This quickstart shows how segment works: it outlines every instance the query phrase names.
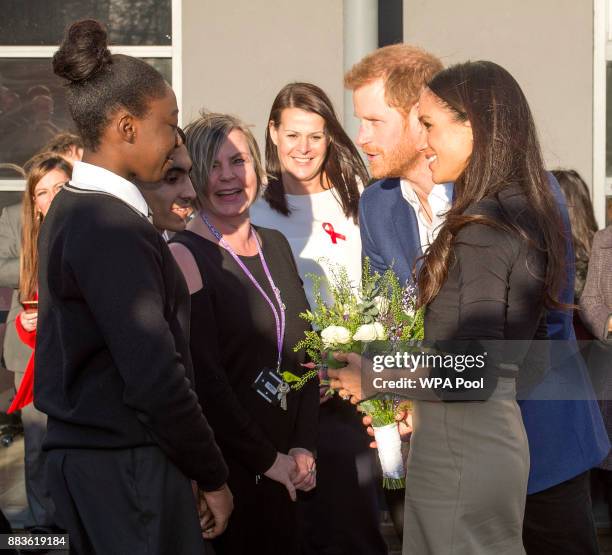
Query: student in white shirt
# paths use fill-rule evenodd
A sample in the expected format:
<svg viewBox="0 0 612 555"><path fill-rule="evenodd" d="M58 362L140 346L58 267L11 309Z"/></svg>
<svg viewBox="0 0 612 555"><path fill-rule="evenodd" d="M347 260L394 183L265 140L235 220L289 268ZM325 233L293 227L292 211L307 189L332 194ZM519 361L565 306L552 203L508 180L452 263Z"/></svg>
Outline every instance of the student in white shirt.
<svg viewBox="0 0 612 555"><path fill-rule="evenodd" d="M358 222L358 207L360 194L368 180L367 170L357 150L339 123L332 104L325 92L315 85L307 83L292 83L284 87L278 94L272 106L266 136L266 169L270 179L261 199L252 206L251 215L253 223L281 231L289 241L309 302L313 306L312 282L307 273L326 275L337 265L344 266L356 288L361 280L361 243ZM379 479L375 474L375 462L368 450L368 440L360 428L360 418L351 405L335 397L321 405L319 425L317 488L302 503L304 526L302 554L326 553L375 555L388 553L380 532L377 493Z"/></svg>
<svg viewBox="0 0 612 555"><path fill-rule="evenodd" d="M48 211L39 236L39 302L34 384L35 406L49 417L43 448L47 450L47 485L56 508L56 523L70 534L70 551L76 553L134 553L198 555L204 552L204 541L223 533L232 509L232 496L227 486L228 470L192 387L193 371L189 350L189 292L167 246L148 219L148 205L134 182L158 182L172 165L179 138L177 134L178 109L173 91L160 74L143 60L109 52L106 31L96 20L82 20L71 25L53 60L54 73L66 80L67 102L85 148L82 162L76 162L70 183L61 190ZM194 482L213 513L214 523L200 521L194 495Z"/></svg>

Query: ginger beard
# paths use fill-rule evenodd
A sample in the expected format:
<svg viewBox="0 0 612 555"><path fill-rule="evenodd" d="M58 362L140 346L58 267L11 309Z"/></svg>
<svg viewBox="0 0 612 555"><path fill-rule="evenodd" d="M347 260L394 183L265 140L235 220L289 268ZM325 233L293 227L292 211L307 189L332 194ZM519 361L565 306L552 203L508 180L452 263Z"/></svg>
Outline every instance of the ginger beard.
<svg viewBox="0 0 612 555"><path fill-rule="evenodd" d="M400 177L399 178L405 177L417 164L422 155L417 148L417 142L413 136L408 119L407 117L403 126L402 132L396 144L391 147L386 151L370 145L368 149L379 155L375 159L371 160L369 165L371 176L376 179Z"/></svg>

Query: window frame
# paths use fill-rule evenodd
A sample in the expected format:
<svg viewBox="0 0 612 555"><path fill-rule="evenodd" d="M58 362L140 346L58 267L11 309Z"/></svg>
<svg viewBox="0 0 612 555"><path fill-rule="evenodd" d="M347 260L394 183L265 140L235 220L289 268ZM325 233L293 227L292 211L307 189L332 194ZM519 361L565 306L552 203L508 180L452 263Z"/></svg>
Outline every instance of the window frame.
<svg viewBox="0 0 612 555"><path fill-rule="evenodd" d="M600 227L604 227L606 223L606 197L612 196L612 176L606 176L606 127L607 67L607 63L612 61L612 0L593 0L594 16L593 61L593 173L592 198L595 215Z"/></svg>
<svg viewBox="0 0 612 555"><path fill-rule="evenodd" d="M109 50L114 54L123 54L141 58L170 58L172 62L172 87L175 93L179 109L179 124L182 124L182 32L182 0L171 0L171 13L172 23L171 27L172 39L172 45L150 45L144 46L112 45ZM0 58L35 58L50 59L57 50L59 45L47 46L26 45L20 46L0 46ZM25 179L0 179L0 192L23 191L25 187Z"/></svg>

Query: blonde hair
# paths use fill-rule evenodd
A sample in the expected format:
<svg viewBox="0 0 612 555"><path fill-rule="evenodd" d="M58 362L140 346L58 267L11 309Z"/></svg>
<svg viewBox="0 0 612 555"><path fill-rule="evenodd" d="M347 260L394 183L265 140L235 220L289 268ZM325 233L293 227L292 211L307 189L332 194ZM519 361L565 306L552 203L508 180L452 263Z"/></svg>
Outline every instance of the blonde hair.
<svg viewBox="0 0 612 555"><path fill-rule="evenodd" d="M43 215L36 213L34 198L34 193L36 186L43 177L55 169L62 171L70 178L72 173L72 165L58 154L50 152L43 152L35 156L25 164L28 169L27 180L22 203L22 224L19 289L21 300L32 300L38 288L37 280L38 276L38 265L37 244Z"/></svg>
<svg viewBox="0 0 612 555"><path fill-rule="evenodd" d="M344 77L344 84L347 89L354 90L368 84L377 79L383 79L385 91L385 99L389 106L396 108L406 114L417 101L422 91L435 74L444 69L441 61L433 55L421 49L408 44L396 44L380 48L365 57L351 68Z"/></svg>
<svg viewBox="0 0 612 555"><path fill-rule="evenodd" d="M185 127L186 140L185 144L187 148L193 164L191 172L192 181L197 195L195 203L198 208L202 208L202 202L206 196L209 177L212 170L212 166L221 146L232 130L238 129L245 135L257 178L257 198L259 195L262 187L267 181L266 173L261 161L260 151L256 141L249 127L237 117L226 114L201 111L199 117Z"/></svg>

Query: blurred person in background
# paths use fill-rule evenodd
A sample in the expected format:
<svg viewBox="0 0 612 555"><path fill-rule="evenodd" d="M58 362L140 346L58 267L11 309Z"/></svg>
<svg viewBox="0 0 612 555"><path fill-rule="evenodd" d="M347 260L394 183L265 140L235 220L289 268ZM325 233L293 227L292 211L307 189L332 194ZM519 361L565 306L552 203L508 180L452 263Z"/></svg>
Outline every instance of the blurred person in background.
<svg viewBox="0 0 612 555"><path fill-rule="evenodd" d="M8 369L13 370L13 367L24 367L30 354L30 350L24 351L22 342L18 340L13 323L17 314L21 309L17 292L19 281L19 262L21 245L22 207L21 202L4 208L0 217L0 286L14 288L14 292L7 321L7 330L4 343L5 361ZM70 164L81 159L83 151L83 144L81 139L78 135L68 132L63 132L56 135L40 152L57 154L65 159ZM33 162L38 159L36 155L25 163L23 170L17 166L10 165L17 169L14 173L14 178L23 178Z"/></svg>
<svg viewBox="0 0 612 555"><path fill-rule="evenodd" d="M83 153L83 141L78 135L69 131L63 131L55 135L41 150L56 153L65 158L68 162L73 163L82 159Z"/></svg>
<svg viewBox="0 0 612 555"><path fill-rule="evenodd" d="M594 234L585 285L580 300L580 315L586 329L591 334L595 341L590 350L589 359L591 369L603 377L598 384L601 388L600 396L600 403L609 438L612 438L612 378L610 378L610 364L612 360L612 224L606 228ZM612 527L612 454L608 454L606 458L596 470L596 474L604 486L604 494L608 507L610 522Z"/></svg>
<svg viewBox="0 0 612 555"><path fill-rule="evenodd" d="M31 302L36 303L38 296L38 264L37 243L41 225L56 194L71 177L72 167L65 159L55 153L41 153L29 161L27 179L22 205L22 238L19 269L19 298L24 307L18 314L14 324L19 340L30 349L34 349L36 339L37 319L38 314L36 304L25 304ZM14 368L17 393L9 409L9 413L20 410L24 429L25 451L25 477L27 497L33 523L29 530L39 533L47 533L55 529L54 508L46 487L46 456L42 449L42 443L46 430L46 415L32 405L33 393L33 372L34 354L32 350L26 366Z"/></svg>
<svg viewBox="0 0 612 555"><path fill-rule="evenodd" d="M19 302L19 270L21 246L21 233L22 225L21 221L22 209L21 202L3 207L0 217L0 287L12 288L13 292L10 309L7 318L3 346L3 355L5 367L11 371L24 370L32 350L23 344L18 338L14 324L17 314L22 310ZM1 164L0 169L6 171L9 179L25 179L26 175L22 168L14 164Z"/></svg>
<svg viewBox="0 0 612 555"><path fill-rule="evenodd" d="M576 270L574 291L576 304L578 304L586 279L593 237L598 229L588 187L578 172L571 170L556 169L551 172L557 180L566 199L571 226L576 264Z"/></svg>
<svg viewBox="0 0 612 555"><path fill-rule="evenodd" d="M7 317L3 348L5 364L10 371L23 373L32 352L29 346L18 337L15 322L17 316L22 310L19 297L19 272L22 237L22 202L4 208L0 216L0 286L13 288L13 292L10 309ZM83 152L83 141L78 135L68 132L62 132L55 136L45 147L43 152L55 154L61 156L71 164L81 159ZM24 164L26 172L34 161L40 160L35 156ZM15 178L25 178L25 172L19 168L14 174Z"/></svg>

